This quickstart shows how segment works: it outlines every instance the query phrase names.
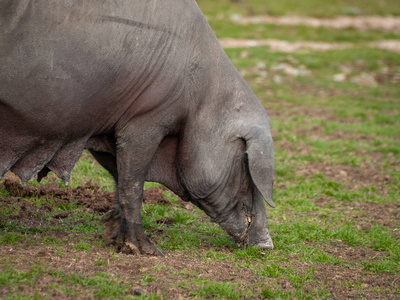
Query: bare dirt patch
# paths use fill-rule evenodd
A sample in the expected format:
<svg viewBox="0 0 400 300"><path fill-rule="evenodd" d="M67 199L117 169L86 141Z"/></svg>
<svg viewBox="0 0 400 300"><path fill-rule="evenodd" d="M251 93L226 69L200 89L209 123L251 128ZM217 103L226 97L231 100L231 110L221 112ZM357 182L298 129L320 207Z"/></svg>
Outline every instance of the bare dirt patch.
<svg viewBox="0 0 400 300"><path fill-rule="evenodd" d="M36 188L32 186L23 187L18 178L11 173L6 173L3 179L4 188L10 193L12 197L42 197L47 200L50 200L54 203L61 203L76 202L80 205L84 206L90 211L98 213L104 213L112 206L115 200L115 194L100 190L99 186L89 181L85 185L75 188L60 188L58 183L50 183L42 185Z"/></svg>
<svg viewBox="0 0 400 300"><path fill-rule="evenodd" d="M340 117L336 115L327 108L317 107L308 107L304 105L284 103L279 103L280 111L272 111L273 109L268 109L269 116L271 110L271 116L288 117L306 117L322 119L330 121L338 122L348 124L356 123L358 120L357 118L345 117ZM310 131L319 130L317 127L314 128ZM310 124L312 124L307 120L303 121Z"/></svg>
<svg viewBox="0 0 400 300"><path fill-rule="evenodd" d="M353 48L358 46L354 43L344 43L346 42L338 43L339 42L334 43L310 41L296 41L292 42L283 40L269 39L252 40L242 39L223 38L219 40L223 48L243 48L267 46L270 47L270 50L276 52L282 52L291 53L296 52L319 51L340 50L338 49ZM400 41L396 40L383 40L381 41L373 42L366 44L372 48L377 48L394 52L400 53Z"/></svg>
<svg viewBox="0 0 400 300"><path fill-rule="evenodd" d="M341 139L344 140L360 141L365 140L374 140L376 136L370 135L363 135L343 130L335 130L331 133L328 134L324 133L321 127L316 125L314 125L309 128L299 128L294 130L300 137L305 138L312 140L316 140L329 141ZM350 118L342 118L331 116L330 120L348 124L355 123L355 120ZM366 151L361 148L354 154L366 154Z"/></svg>
<svg viewBox="0 0 400 300"><path fill-rule="evenodd" d="M317 281L325 284L324 289L328 290L331 296L336 299L360 298L371 299L395 299L396 296L390 296L378 291L379 290L389 290L393 288L393 283L400 281L400 275L392 275L386 274L382 276L378 276L366 273L361 269L357 268L349 269L345 269L327 265L315 265L314 277Z"/></svg>
<svg viewBox="0 0 400 300"><path fill-rule="evenodd" d="M388 184L395 183L390 176L382 174L381 170L372 169L367 166L334 165L332 165L321 163L312 163L308 165L301 166L297 172L298 175L304 175L308 177L321 172L324 176L342 184L352 191L362 187L373 186L381 190L385 190L387 185Z"/></svg>
<svg viewBox="0 0 400 300"><path fill-rule="evenodd" d="M3 177L3 184L0 184L0 189L6 189L11 195L6 197L0 195L1 206L15 212L5 215L0 215L0 222L7 222L11 220L15 223L23 227L43 227L43 220L42 216L47 213L51 213L55 209L73 203L77 204L79 207L83 207L85 212L103 215L112 207L116 199L115 193L111 193L100 189L98 185L90 181L81 186L74 188L60 188L58 183L54 182L35 187L31 186L23 187L17 177L9 172ZM153 187L143 191L143 195L144 203L172 205L162 194L165 188L161 187ZM73 217L75 213L61 211L52 214L51 219L46 221L46 227L59 226L61 220L69 217ZM55 231L50 229L48 234L54 237L65 237L68 233ZM170 224L175 221L173 219L159 220L166 224ZM193 209L180 199L181 207ZM30 198L43 199L36 203L24 198ZM100 234L94 238L101 239ZM69 230L66 226L65 230Z"/></svg>
<svg viewBox="0 0 400 300"><path fill-rule="evenodd" d="M400 18L398 17L365 16L341 16L333 18L317 18L298 16L293 15L289 16L271 16L267 15L261 16L252 16L246 17L238 15L232 15L231 20L237 24L261 24L259 23L285 25L291 26L304 25L314 27L326 27L338 29L353 28L360 30L380 30L392 32L400 32Z"/></svg>
<svg viewBox="0 0 400 300"><path fill-rule="evenodd" d="M286 52L290 53L293 52L297 52L306 50L319 51L324 51L347 48L351 46L351 43L331 43L321 42L299 41L292 42L281 40L272 39L256 40L236 39L228 38L224 38L219 40L223 48L243 48L265 46L269 46L272 51Z"/></svg>
<svg viewBox="0 0 400 300"><path fill-rule="evenodd" d="M352 203L345 203L343 207L350 207L359 209L361 212L360 219L368 219L373 221L371 222L387 227L392 228L400 224L400 203L392 203L390 202L382 204L373 202L367 202L363 203L357 202Z"/></svg>
<svg viewBox="0 0 400 300"><path fill-rule="evenodd" d="M400 51L400 41L396 40L381 40L383 41L372 42L368 44L370 47L374 47L377 48L394 52L399 53Z"/></svg>
<svg viewBox="0 0 400 300"><path fill-rule="evenodd" d="M34 268L43 268L42 272L36 276L36 285L22 284L15 288L9 287L0 288L0 298L12 294L17 290L19 294L44 296L49 294L51 298L67 299L72 296L56 286L60 285L74 291L79 299L93 299L93 294L100 287L80 285L75 282L66 283L62 276L55 275L72 276L80 275L91 277L103 272L109 280L114 280L127 287L124 296L143 294L148 296L154 293L165 299L194 298L200 287L196 281L200 278L210 283L230 283L248 295L245 299L259 299L263 289L280 290L287 293L296 291L295 283L283 277L276 278L258 275L268 260L253 261L249 264L246 260L235 263L225 260L207 258L207 252L215 246L204 242L196 251L165 251L165 258L143 256L139 257L117 253L104 246L91 246L90 251L81 251L76 249L77 243L81 240L82 234L77 237L69 235L65 232L47 232L46 235L54 235L63 240L65 246L61 247L43 244L35 242L35 237L30 238L29 245L22 242L16 245L0 245L0 257L8 259L0 261L2 268L10 266L19 272L29 273ZM395 298L395 290L398 285L388 286L392 282L399 282L400 275L380 274L367 274L362 269L337 267L326 264L322 265L298 261L294 256L287 262L275 261L280 267L294 270L300 274L305 274L311 270L313 279L318 283L318 287L327 290L330 296L339 299L350 297L381 298ZM37 207L30 201L26 201L17 195L47 197L46 191L53 189L53 202L59 203L82 197L90 202L102 196L111 197L107 205L112 205L115 195L100 190L93 184L83 185L92 190L89 197L81 188L57 190L51 183L42 193L42 188L23 188L18 181L5 178L5 185L12 196L0 199L5 206L14 205L19 212L17 215L2 216L1 221L16 220L26 226L36 219L32 216L40 210L52 211L52 206ZM384 257L386 253L360 247L351 248L342 243L332 245L321 245L322 250L329 254L352 264ZM372 226L366 222L373 219L382 220L383 224L399 212L399 208L388 204L382 206L366 203L353 203L361 210L366 212L364 224ZM163 187L149 188L144 197L146 203L159 203L170 205L161 195L164 191ZM103 209L90 204L87 208L94 213L102 213ZM303 290L311 293L316 289L316 285L306 284ZM56 223L59 218L69 217L61 213L54 214L52 222ZM219 247L217 252L229 254L230 250L225 247ZM388 289L391 294L387 295L376 290L379 288ZM167 218L158 220L166 224L174 221ZM188 204L183 201L180 205L184 207ZM89 239L99 239L98 235Z"/></svg>
<svg viewBox="0 0 400 300"><path fill-rule="evenodd" d="M359 262L365 261L367 258L369 262L377 260L379 258L387 256L386 252L372 250L372 249L364 247L351 247L347 246L344 242L340 241L336 241L330 245L326 245L322 247L325 252L337 258L345 261L350 263Z"/></svg>
<svg viewBox="0 0 400 300"><path fill-rule="evenodd" d="M360 16L342 16L334 18L326 19L297 16L284 16L280 17L274 16L258 16L246 17L238 15L232 15L231 20L237 24L259 24L261 23L294 26L303 25L315 27L328 27L337 29L354 28L362 31L371 30L379 30L397 33L400 33L400 17ZM318 51L325 51L356 47L357 43L352 43L340 42L332 43L312 41L297 41L291 42L283 40L270 39L254 40L224 38L219 41L224 48L243 48L263 46L269 46L271 51L284 52L290 53L293 52ZM396 40L383 40L379 41L367 43L369 47L382 49L394 52L400 53L400 41Z"/></svg>
<svg viewBox="0 0 400 300"><path fill-rule="evenodd" d="M3 181L2 187L10 193L11 197L6 197L2 200L6 203L20 202L24 203L20 208L20 213L24 214L24 207L33 205L31 202L20 199L24 197L34 197L43 198L53 203L52 207L49 203L44 204L43 208L50 211L56 205L60 203L65 203L74 202L87 208L88 212L101 214L107 212L114 203L116 199L116 194L101 190L97 184L90 181L81 186L74 188L60 188L58 183L50 183L41 185L38 187L29 186L25 187L22 186L18 177L9 172L3 177ZM168 205L172 205L162 194L164 187L152 187L143 191L143 202L152 204L159 203ZM65 214L61 213L54 216L58 218L63 218L67 217Z"/></svg>
<svg viewBox="0 0 400 300"><path fill-rule="evenodd" d="M36 292L40 297L49 294L56 299L65 299L70 298L65 292L57 288L57 284L65 284L60 277L56 276L54 271L58 271L67 276L81 274L89 278L100 272L106 272L111 280L115 280L128 285L124 296L141 294L149 296L154 293L168 299L191 298L195 297L198 287L195 282L198 277L211 283L227 283L232 284L245 291L250 285L254 288L248 291L247 299L260 299L261 291L265 288L274 289L278 288L285 292L290 292L296 289L290 281L283 277L273 278L257 275L258 270L262 269L263 262L252 262L253 268L233 264L230 262L212 259L204 259L205 253L201 248L196 254L179 251L167 253L165 258L153 257L139 257L117 253L113 254L101 247L93 247L89 253L72 249L74 245L71 241L70 247L65 249L61 253L55 249L38 245L27 247L18 247L6 246L0 247L0 256L10 258L13 268L21 272L29 272L33 266L42 265L46 266L35 285L21 285L18 289L28 295ZM390 299L395 298L375 290L378 288L391 290L400 279L400 275L383 275L369 274L359 268L342 268L331 265L323 265L301 262L293 260L288 262L275 262L282 268L294 269L300 274L313 270L311 276L320 284L317 288L323 288L329 292L330 296L340 299L355 297ZM80 298L92 299L90 294L98 288L67 284L68 287L78 293ZM11 292L10 288L0 289L0 296L4 296ZM316 289L315 285L307 284L305 290L311 292ZM342 248L342 254L351 259L357 256L349 253L344 253ZM95 265L98 260L106 261L101 265ZM372 255L362 250L360 255Z"/></svg>
<svg viewBox="0 0 400 300"><path fill-rule="evenodd" d="M319 284L306 284L304 290L307 292L311 292L317 289L325 289L329 294L328 298L337 299L361 298L370 299L397 299L395 295L385 294L382 290L390 290L399 285L400 275L383 274L379 275L366 272L359 267L348 268L338 267L331 264L324 264L310 263L293 260L279 263L280 266L289 268L297 271L302 274L311 272L313 280ZM295 287L289 282L283 278L277 278L277 282L282 284L282 287L286 287L286 291L295 290ZM361 250L362 254L369 255L372 253ZM356 253L354 257L359 256ZM350 260L348 261L354 263L354 261Z"/></svg>
<svg viewBox="0 0 400 300"><path fill-rule="evenodd" d="M152 187L145 190L144 189L143 196L143 202L145 203L154 204L159 203L171 206L172 205L171 202L166 199L162 194L163 189L162 188Z"/></svg>
<svg viewBox="0 0 400 300"><path fill-rule="evenodd" d="M316 205L323 208L328 207L332 207L333 204L336 211L343 212L345 218L356 221L355 227L359 230L370 230L373 225L377 225L384 226L390 229L392 235L398 238L400 237L400 233L397 227L400 225L400 204L396 202L378 203L369 201L365 202L339 202L331 196L322 195L314 200ZM357 253L352 255L362 255L363 251L374 251L373 250L364 248L361 252L356 248L348 248L350 252ZM333 251L342 253L343 244L340 247L341 251L337 251L333 248L329 246L330 251L325 250L330 253ZM379 256L380 252L375 251L371 257Z"/></svg>
<svg viewBox="0 0 400 300"><path fill-rule="evenodd" d="M254 272L247 268L240 268L228 262L203 258L205 253L200 248L201 255L195 255L179 251L165 253L166 258L127 255L120 253L111 254L108 250L101 247L93 247L90 253L73 249L74 245L72 241L69 248L64 248L61 254L52 248L36 245L27 248L7 246L0 247L0 257L11 257L13 268L23 272L29 272L32 266L42 263L46 265L46 269L40 276L38 284L34 286L25 286L21 287L28 295L36 291L43 296L49 293L55 297L68 298L67 294L50 286L56 283L61 283L61 279L51 274L50 271L58 270L68 275L79 274L90 277L99 272L107 272L109 278L117 278L130 286L124 295L135 295L135 289L148 296L153 293L163 296L167 299L187 298L193 292L197 290L196 284L191 282L199 278L207 280L211 283L218 282L228 282L245 289L247 284L253 284L257 283L260 287L250 292L249 299L257 299L257 296L250 295L260 295L262 286L268 286L274 279L261 279L254 276ZM87 293L93 292L90 287L74 286L81 293L81 297L88 297ZM0 289L0 296L6 295L11 291L8 289ZM95 265L98 260L107 261L104 265ZM178 287L180 282L185 282L184 286Z"/></svg>

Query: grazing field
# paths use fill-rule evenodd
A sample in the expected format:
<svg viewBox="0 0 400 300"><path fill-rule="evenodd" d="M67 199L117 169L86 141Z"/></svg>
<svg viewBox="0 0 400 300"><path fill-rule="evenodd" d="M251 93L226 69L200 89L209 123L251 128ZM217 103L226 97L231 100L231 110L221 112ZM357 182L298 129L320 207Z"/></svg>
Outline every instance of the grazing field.
<svg viewBox="0 0 400 300"><path fill-rule="evenodd" d="M345 41L353 43L353 47L326 51L275 52L268 47L230 48L225 51L258 97L270 116L275 146L276 172L274 195L275 209L267 208L270 230L276 248L270 252L238 245L201 211L192 205L184 202L158 184L146 183L145 200L142 215L146 232L166 256L165 258L126 256L103 244L101 238L104 228L99 220L115 199L113 179L86 151L73 171L71 187L67 188L52 174L40 184L32 180L25 189L10 172L0 182L0 299L82 298L137 299L269 299L336 299L359 298L400 299L400 53L367 47L366 42L388 39L400 40L400 33L373 29L339 29L267 24L243 25L233 23L231 15L297 15L317 17L333 17L341 15L400 15L400 7L396 0L374 1L315 1L276 1L242 0L232 1L198 0L218 38L273 39L332 42Z"/></svg>

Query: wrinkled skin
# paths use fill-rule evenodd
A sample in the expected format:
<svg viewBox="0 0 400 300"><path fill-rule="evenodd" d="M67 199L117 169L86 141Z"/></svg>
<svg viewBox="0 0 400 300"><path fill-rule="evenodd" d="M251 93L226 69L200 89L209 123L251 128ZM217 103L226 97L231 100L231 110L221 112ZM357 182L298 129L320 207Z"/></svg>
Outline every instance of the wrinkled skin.
<svg viewBox="0 0 400 300"><path fill-rule="evenodd" d="M86 1L69 0L61 1L0 0L0 177L10 170L20 177L23 184L37 174L39 180L52 171L67 183L72 169L85 147L116 179L118 200L103 219L106 224L105 241L124 253L158 255L163 255L144 234L140 215L144 180L161 182L185 200L190 201L202 209L229 234L240 242L271 250L273 246L268 230L263 197L273 207L272 190L274 174L274 160L269 118L253 93L229 61L194 0Z"/></svg>

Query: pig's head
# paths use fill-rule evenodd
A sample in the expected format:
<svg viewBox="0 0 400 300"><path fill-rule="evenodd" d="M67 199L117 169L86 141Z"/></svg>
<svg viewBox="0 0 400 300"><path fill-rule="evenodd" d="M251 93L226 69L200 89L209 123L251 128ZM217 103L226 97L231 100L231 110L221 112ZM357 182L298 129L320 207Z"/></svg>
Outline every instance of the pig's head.
<svg viewBox="0 0 400 300"><path fill-rule="evenodd" d="M230 202L229 209L220 214L221 218L216 218L215 221L229 234L239 241L249 245L253 245L263 249L273 249L273 243L268 230L267 219L263 200L263 196L270 206L276 207L272 200L272 196L274 177L274 159L272 138L268 133L261 128L253 128L242 141L243 145L238 152L233 165L235 171L231 172L230 177L224 189L219 198L220 202Z"/></svg>
<svg viewBox="0 0 400 300"><path fill-rule="evenodd" d="M257 109L249 120L235 122L235 126L219 125L220 131L213 132L213 141L209 142L201 139L202 134L210 136L210 132L200 128L196 135L199 139L184 156L190 158L185 161L181 176L186 198L202 209L215 222L230 235L243 244L253 245L263 249L273 249L273 244L268 229L266 213L263 198L273 207L272 194L274 178L274 160L273 143L270 131L269 119L264 110L257 100ZM228 133L224 132L224 128L230 128Z"/></svg>

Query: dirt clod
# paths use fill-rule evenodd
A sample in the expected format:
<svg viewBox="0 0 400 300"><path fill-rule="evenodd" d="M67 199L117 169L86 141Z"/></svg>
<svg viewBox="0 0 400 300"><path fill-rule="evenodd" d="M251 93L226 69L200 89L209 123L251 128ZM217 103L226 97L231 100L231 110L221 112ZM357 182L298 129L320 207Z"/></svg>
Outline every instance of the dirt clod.
<svg viewBox="0 0 400 300"><path fill-rule="evenodd" d="M55 219L60 219L67 218L69 215L69 213L63 212L64 213L60 213L53 215L54 220Z"/></svg>
<svg viewBox="0 0 400 300"><path fill-rule="evenodd" d="M138 287L136 287L135 289L134 287L133 294L137 296L146 295L146 293L142 288Z"/></svg>
<svg viewBox="0 0 400 300"><path fill-rule="evenodd" d="M167 225L172 224L176 221L171 217L167 217L165 218L164 218L156 220L156 223L161 224L162 224L162 223Z"/></svg>
<svg viewBox="0 0 400 300"><path fill-rule="evenodd" d="M170 206L172 205L171 202L166 199L162 194L162 188L152 187L145 190L144 189L143 196L143 202L146 203L152 204L159 203L165 204Z"/></svg>
<svg viewBox="0 0 400 300"><path fill-rule="evenodd" d="M112 193L100 190L100 187L90 181L81 186L74 188L60 188L57 183L50 183L42 185L38 187L29 186L25 187L22 186L17 177L10 173L7 173L3 178L4 188L10 193L12 197L42 197L54 203L64 203L75 202L79 205L81 205L96 213L104 213L112 206L116 198L115 193ZM61 214L52 217L55 218L63 218L68 217ZM20 207L23 212L25 203Z"/></svg>

